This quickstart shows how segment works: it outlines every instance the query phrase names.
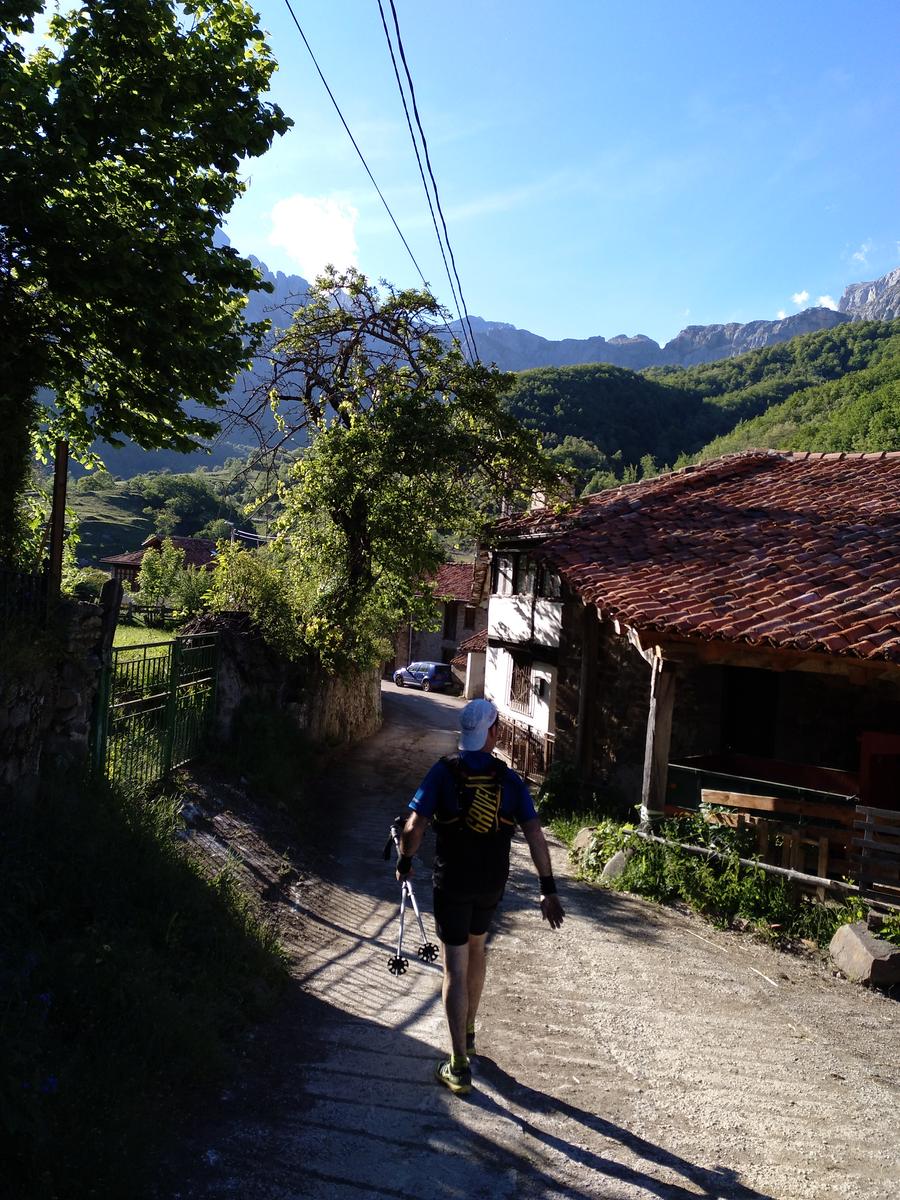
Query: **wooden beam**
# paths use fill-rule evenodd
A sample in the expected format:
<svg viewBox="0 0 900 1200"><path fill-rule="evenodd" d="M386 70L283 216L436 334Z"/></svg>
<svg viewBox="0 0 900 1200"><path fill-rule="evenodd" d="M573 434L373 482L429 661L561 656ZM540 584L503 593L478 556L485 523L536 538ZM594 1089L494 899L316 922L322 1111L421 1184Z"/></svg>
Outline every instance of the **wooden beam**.
<svg viewBox="0 0 900 1200"><path fill-rule="evenodd" d="M800 651L714 640L693 640L662 636L656 632L630 627L618 626L628 639L646 657L653 654L676 664L690 666L719 665L756 668L778 671L797 671L846 677L853 683L869 683L875 678L881 677L900 683L900 663L880 659L873 660L816 652Z"/></svg>
<svg viewBox="0 0 900 1200"><path fill-rule="evenodd" d="M641 800L641 826L648 826L662 819L664 814L667 785L667 775L675 692L675 671L673 665L658 657L654 661L651 672L651 694L648 718Z"/></svg>
<svg viewBox="0 0 900 1200"><path fill-rule="evenodd" d="M584 782L592 776L595 715L595 695L598 659L599 631L599 614L592 605L584 605L581 615L582 627L581 663L576 734L576 758L580 777Z"/></svg>

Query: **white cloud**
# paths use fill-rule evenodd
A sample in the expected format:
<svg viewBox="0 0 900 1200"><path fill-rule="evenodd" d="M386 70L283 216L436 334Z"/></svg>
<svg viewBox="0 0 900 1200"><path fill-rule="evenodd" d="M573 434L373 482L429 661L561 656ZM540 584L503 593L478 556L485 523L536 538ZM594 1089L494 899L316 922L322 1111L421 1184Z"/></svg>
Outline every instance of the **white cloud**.
<svg viewBox="0 0 900 1200"><path fill-rule="evenodd" d="M858 249L851 255L851 260L865 266L868 262L868 256L873 247L873 243L870 238L862 243Z"/></svg>
<svg viewBox="0 0 900 1200"><path fill-rule="evenodd" d="M797 305L803 305L809 298L809 292L805 289L792 294L791 300Z"/></svg>
<svg viewBox="0 0 900 1200"><path fill-rule="evenodd" d="M777 313L777 319L781 320L785 319L787 315L786 310L780 309Z"/></svg>
<svg viewBox="0 0 900 1200"><path fill-rule="evenodd" d="M817 302L817 306L827 308L836 311L838 310L838 304L831 295L826 294L818 297Z"/></svg>
<svg viewBox="0 0 900 1200"><path fill-rule="evenodd" d="M355 207L342 199L325 196L319 197L296 194L277 202L271 211L272 229L268 241L270 245L283 249L297 266L304 277L311 280L330 263L340 270L358 265L358 249L356 237L356 226L359 214Z"/></svg>

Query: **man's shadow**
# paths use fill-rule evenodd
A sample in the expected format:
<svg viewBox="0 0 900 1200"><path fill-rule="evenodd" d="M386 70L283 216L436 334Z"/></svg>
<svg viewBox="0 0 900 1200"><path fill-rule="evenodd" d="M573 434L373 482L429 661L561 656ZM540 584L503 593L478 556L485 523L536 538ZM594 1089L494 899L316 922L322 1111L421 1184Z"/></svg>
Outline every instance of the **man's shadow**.
<svg viewBox="0 0 900 1200"><path fill-rule="evenodd" d="M601 1117L521 1083L490 1059L481 1055L474 1060L478 1078L488 1082L506 1102L530 1114L564 1118L620 1145L646 1160L648 1164L675 1172L692 1184L691 1188L658 1179L651 1173L621 1164L537 1126L526 1116L501 1106L490 1096L479 1090L473 1091L469 1099L472 1104L514 1122L524 1134L598 1174L629 1183L666 1200L698 1200L698 1193L709 1200L773 1200L767 1196L741 1183L735 1171L729 1168L703 1168Z"/></svg>

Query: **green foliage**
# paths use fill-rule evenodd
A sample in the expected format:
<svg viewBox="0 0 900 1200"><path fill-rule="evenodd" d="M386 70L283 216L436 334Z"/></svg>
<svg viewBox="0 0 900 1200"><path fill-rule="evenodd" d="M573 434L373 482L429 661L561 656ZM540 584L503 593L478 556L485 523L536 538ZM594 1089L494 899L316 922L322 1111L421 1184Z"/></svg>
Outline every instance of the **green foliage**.
<svg viewBox="0 0 900 1200"><path fill-rule="evenodd" d="M708 415L702 399L685 389L679 389L628 370L603 364L542 369L519 372L505 399L510 411L529 428L541 433L551 451L558 447L562 458L578 455L585 465L580 478L588 484L587 468L594 475L613 472L614 478L621 479L623 466L636 466L645 455L650 454L658 461L672 462L684 448L710 440ZM590 453L597 456L593 466L586 460ZM586 453L583 442L592 449Z"/></svg>
<svg viewBox="0 0 900 1200"><path fill-rule="evenodd" d="M541 435L550 454L566 468L576 487L588 492L657 474L659 462L684 465L698 455L705 458L752 447L822 450L876 450L897 448L900 408L897 389L900 376L900 321L848 323L731 359L689 368L652 368L640 374L605 365L539 369L520 373L506 400L512 412Z"/></svg>
<svg viewBox="0 0 900 1200"><path fill-rule="evenodd" d="M221 542L217 548L217 557L206 602L212 612L247 612L258 631L268 645L289 660L296 661L306 656L308 649L289 574L285 562L285 553L280 547L269 545L250 551L240 545Z"/></svg>
<svg viewBox="0 0 900 1200"><path fill-rule="evenodd" d="M885 917L884 921L877 935L878 937L895 945L900 946L900 913L893 913Z"/></svg>
<svg viewBox="0 0 900 1200"><path fill-rule="evenodd" d="M777 449L857 452L900 450L900 337L895 338L897 349L894 357L885 357L875 365L833 381L804 389L783 402L770 407L760 416L737 425L730 433L710 443L700 454L703 459L756 446L763 446Z"/></svg>
<svg viewBox="0 0 900 1200"><path fill-rule="evenodd" d="M780 945L789 946L805 939L826 947L839 926L865 917L866 905L853 895L841 903L822 903L798 897L789 881L738 861L752 856L752 832L710 824L700 815L679 817L663 822L657 831L670 842L665 845L640 838L631 827L604 822L580 865L587 878L598 878L606 862L618 849L627 848L630 854L624 872L612 886L666 904L683 901L712 921L718 928L749 928ZM675 843L711 848L717 852L715 859L692 854Z"/></svg>
<svg viewBox="0 0 900 1200"><path fill-rule="evenodd" d="M87 601L93 601L98 600L102 589L110 576L106 572L97 568L85 567L87 568L76 568L65 582L66 590L76 598Z"/></svg>
<svg viewBox="0 0 900 1200"><path fill-rule="evenodd" d="M215 488L206 473L195 472L188 474L161 473L137 476L130 481L130 488L143 496L147 503L145 511L153 522L157 533L167 536L195 536L213 522L240 524L241 514L238 505ZM229 524L221 536L230 536Z"/></svg>
<svg viewBox="0 0 900 1200"><path fill-rule="evenodd" d="M283 958L271 929L261 923L230 869L209 880L180 840L179 796L125 795L98 785L59 783L47 785L38 802L6 806L0 862L4 885L0 902L0 971L5 999L0 1009L0 1033L5 1055L0 1081L0 1152L8 1194L35 1198L132 1195L146 1176L170 1114L179 1111L179 1092L214 1077L224 1065L228 1038L271 1005L284 978Z"/></svg>
<svg viewBox="0 0 900 1200"><path fill-rule="evenodd" d="M178 591L181 575L184 571L185 554L183 550L174 546L170 539L165 539L159 551L149 549L143 556L136 580L136 589L140 594L141 602L148 607L161 608L174 599Z"/></svg>
<svg viewBox="0 0 900 1200"><path fill-rule="evenodd" d="M330 667L373 664L385 656L385 640L406 620L422 628L432 617L432 598L422 582L443 559L439 528L472 535L504 499L523 501L535 488L545 492L557 488L557 472L538 450L537 441L500 403L510 378L480 364L467 364L457 346L448 349L433 330L444 314L430 293L411 291L381 293L353 270L321 277L275 348L278 364L270 393L282 435L303 429L311 445L291 469L280 495L285 508L279 523L305 637Z"/></svg>
<svg viewBox="0 0 900 1200"><path fill-rule="evenodd" d="M4 371L0 388L0 415L5 441L0 506L0 552L11 537L14 497L21 490L24 441L33 432L44 454L60 436L83 454L97 436L115 444L123 435L148 448L192 449L217 428L184 402L216 408L239 370L248 364L264 330L242 317L246 294L263 286L252 264L215 240L223 218L244 188L239 172L244 159L261 155L289 123L277 106L261 102L275 65L246 1L91 0L51 15L48 42L28 56L16 35L32 29L40 4L22 0L5 6L0 39L0 147L0 325L4 333Z"/></svg>

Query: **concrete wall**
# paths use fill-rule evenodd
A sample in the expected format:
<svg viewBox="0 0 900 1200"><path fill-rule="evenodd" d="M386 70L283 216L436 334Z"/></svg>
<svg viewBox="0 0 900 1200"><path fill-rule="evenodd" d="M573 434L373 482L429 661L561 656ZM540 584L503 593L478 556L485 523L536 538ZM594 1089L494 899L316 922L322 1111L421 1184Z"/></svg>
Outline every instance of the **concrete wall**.
<svg viewBox="0 0 900 1200"><path fill-rule="evenodd" d="M530 685L527 710L512 706L509 701L514 657L508 650L491 646L488 651L484 687L484 695L493 701L502 715L507 718L530 726L540 733L554 733L555 727L556 666L536 658L530 663Z"/></svg>
<svg viewBox="0 0 900 1200"><path fill-rule="evenodd" d="M485 696L486 653L474 652L467 655L466 675L464 683L464 698L468 700Z"/></svg>
<svg viewBox="0 0 900 1200"><path fill-rule="evenodd" d="M488 613L488 632L490 637L506 641L523 643L530 642L553 648L559 646L563 616L563 602L541 597L519 594L508 596L491 596Z"/></svg>

